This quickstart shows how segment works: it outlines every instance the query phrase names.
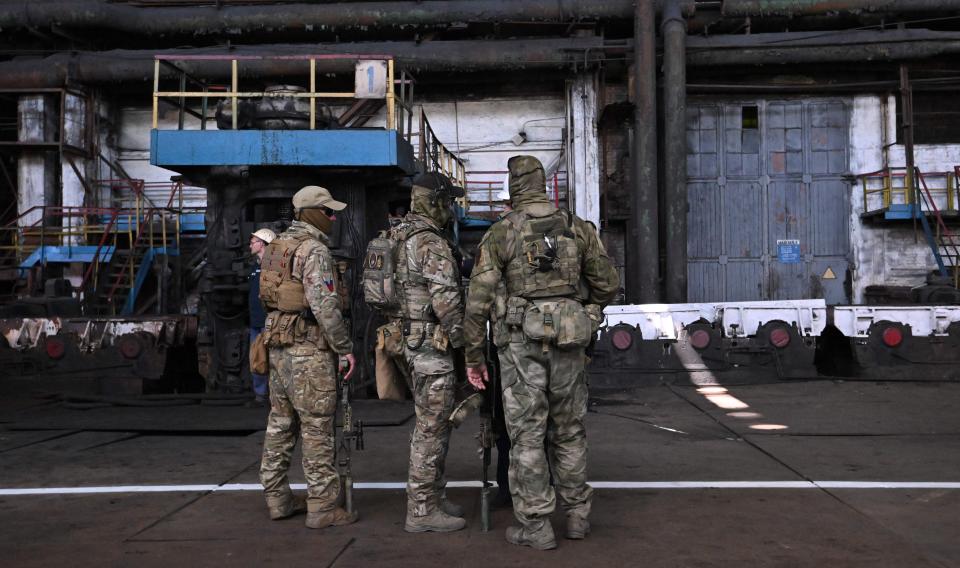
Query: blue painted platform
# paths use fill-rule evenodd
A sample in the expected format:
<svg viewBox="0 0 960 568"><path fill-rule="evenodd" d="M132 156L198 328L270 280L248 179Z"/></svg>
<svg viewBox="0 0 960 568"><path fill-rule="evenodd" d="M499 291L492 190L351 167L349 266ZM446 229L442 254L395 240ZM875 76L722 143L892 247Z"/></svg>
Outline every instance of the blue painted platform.
<svg viewBox="0 0 960 568"><path fill-rule="evenodd" d="M917 211L912 204L891 204L884 213L884 218L887 220L895 220L910 219L914 217L920 218L918 209Z"/></svg>
<svg viewBox="0 0 960 568"><path fill-rule="evenodd" d="M414 152L409 143L395 130L368 129L315 130L160 130L151 130L150 164L175 170L182 167L239 166L308 166L312 167L363 168L377 167L396 168L410 175L414 170Z"/></svg>

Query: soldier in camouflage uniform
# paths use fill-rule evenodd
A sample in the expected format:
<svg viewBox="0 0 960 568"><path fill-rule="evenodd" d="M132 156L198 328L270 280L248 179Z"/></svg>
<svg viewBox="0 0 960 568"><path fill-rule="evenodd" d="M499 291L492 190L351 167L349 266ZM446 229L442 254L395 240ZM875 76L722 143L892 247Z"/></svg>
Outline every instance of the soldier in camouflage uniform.
<svg viewBox="0 0 960 568"><path fill-rule="evenodd" d="M465 525L461 508L445 498L444 469L451 429L448 419L454 404L455 370L452 350L463 346L463 318L464 308L459 268L453 246L441 233L452 217L452 197L462 196L462 189L453 187L441 174L428 173L416 176L413 181L411 210L398 225L390 229L389 238L398 240L395 278L401 295L399 317L402 323L402 352L395 358L408 380L415 401L416 423L411 439L407 493L407 511L405 530L409 532L447 532L462 529Z"/></svg>
<svg viewBox="0 0 960 568"><path fill-rule="evenodd" d="M486 388L487 372L484 356L485 325L501 281L507 286L506 303L495 309L494 340L498 348L506 423L511 442L509 480L518 525L506 530L506 541L543 550L557 547L550 520L558 495L567 517L566 537L581 540L588 532L592 490L585 480L587 447L584 422L587 406L584 350L602 320L602 308L614 298L619 286L618 275L593 228L575 215L555 207L546 196L544 171L540 162L532 156L515 156L508 161L510 202L513 210L490 228L482 240L470 283L464 326L468 380L478 389ZM557 491L549 485L551 467ZM544 448L546 438L549 463Z"/></svg>
<svg viewBox="0 0 960 568"><path fill-rule="evenodd" d="M347 204L334 200L326 189L308 185L294 195L295 218L290 228L274 240L265 252L261 272L261 298L270 310L263 333L268 334L271 409L266 430L260 474L271 519L281 519L307 510L306 527L317 528L356 522L357 513L348 513L337 505L340 488L339 476L334 464L338 361L348 367L345 378L349 378L355 366L349 329L342 316L327 235L333 223L326 210L343 210ZM298 437L302 437L303 469L308 488L306 500L292 494L287 476L291 455Z"/></svg>

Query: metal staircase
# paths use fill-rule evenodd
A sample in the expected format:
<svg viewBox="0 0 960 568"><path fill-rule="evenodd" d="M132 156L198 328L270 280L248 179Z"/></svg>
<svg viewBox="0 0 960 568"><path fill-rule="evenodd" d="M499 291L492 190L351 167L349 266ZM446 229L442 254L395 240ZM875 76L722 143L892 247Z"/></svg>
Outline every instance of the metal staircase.
<svg viewBox="0 0 960 568"><path fill-rule="evenodd" d="M184 273L189 274L193 267L181 265L178 257L185 246L192 263L201 262L204 235L203 206L184 207L182 183L147 184L140 180L106 180L111 186L107 199L111 207L36 207L22 214L0 230L0 295L11 301L18 296L36 294L49 273L50 265L83 265L81 284L74 287L74 296L83 300L85 314L94 315L140 315L153 307L157 313L168 313L167 299L180 299ZM146 192L151 187L163 196L158 206ZM26 225L22 219L38 217L37 221Z"/></svg>
<svg viewBox="0 0 960 568"><path fill-rule="evenodd" d="M960 288L960 236L951 231L947 226L922 173L917 167L916 176L922 190L919 194L921 199L921 203L917 213L924 231L926 239L933 253L941 276L950 278L954 287ZM932 211L935 225L932 229L930 223L924 211ZM960 167L955 166L955 172L960 173Z"/></svg>

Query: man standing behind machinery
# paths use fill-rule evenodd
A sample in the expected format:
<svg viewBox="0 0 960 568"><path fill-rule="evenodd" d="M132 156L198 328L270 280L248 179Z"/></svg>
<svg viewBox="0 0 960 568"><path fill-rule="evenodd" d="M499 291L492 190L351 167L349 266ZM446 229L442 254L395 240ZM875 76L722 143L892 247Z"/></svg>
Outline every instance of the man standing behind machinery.
<svg viewBox="0 0 960 568"><path fill-rule="evenodd" d="M269 309L264 332L268 335L271 409L267 424L260 474L271 519L282 519L307 510L306 527L313 528L350 524L357 520L357 515L336 506L341 484L334 461L338 361L348 367L344 379L349 379L355 368L349 329L343 318L334 273L334 262L328 246L328 235L332 227L329 210L342 211L347 204L334 200L326 188L307 185L293 196L295 220L266 250L261 268L261 298ZM293 495L286 475L298 434L303 438L303 469L308 488L306 501Z"/></svg>
<svg viewBox="0 0 960 568"><path fill-rule="evenodd" d="M451 429L448 419L453 408L456 376L452 350L463 346L463 318L464 308L459 268L453 245L443 234L443 230L453 217L452 198L462 196L462 189L453 186L448 179L438 173L425 173L414 177L411 195L411 213L368 246L364 273L365 295L367 302L393 320L378 331L386 348L404 372L414 397L416 416L416 424L411 440L407 493L408 497L405 530L409 532L447 532L462 529L466 525L461 508L446 499L444 471Z"/></svg>
<svg viewBox="0 0 960 568"><path fill-rule="evenodd" d="M264 328L266 316L264 308L260 298L260 288L259 284L261 269L261 264L266 247L276 238L276 234L270 229L262 228L251 234L249 245L250 252L255 257L254 264L249 277L249 293L250 345L252 346ZM250 371L254 395L253 406L262 407L266 402L268 391L268 376Z"/></svg>
<svg viewBox="0 0 960 568"><path fill-rule="evenodd" d="M507 542L547 550L557 547L550 519L558 495L567 516L566 538L581 539L588 533L592 491L586 480L587 445L584 423L588 395L584 371L585 350L603 318L602 309L617 294L619 278L593 228L569 211L557 208L546 198L544 169L533 156L513 156L508 162L510 203L513 210L490 228L481 241L478 257L471 276L464 328L468 379L477 389L484 389L488 378L484 355L486 324L500 281L505 282L507 295L503 318L498 318L499 331L495 329L501 372L505 420L511 441L509 481L518 526L506 528ZM544 438L547 443L556 489L551 487Z"/></svg>

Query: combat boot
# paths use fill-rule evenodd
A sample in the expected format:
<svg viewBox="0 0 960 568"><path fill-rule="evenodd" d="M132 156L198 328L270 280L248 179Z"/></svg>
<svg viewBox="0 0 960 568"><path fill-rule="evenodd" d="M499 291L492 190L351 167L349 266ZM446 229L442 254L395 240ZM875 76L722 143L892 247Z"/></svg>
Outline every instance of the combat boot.
<svg viewBox="0 0 960 568"><path fill-rule="evenodd" d="M357 521L359 515L356 511L349 513L343 508L338 507L328 511L308 512L305 522L305 527L313 529L321 529L333 526L339 526L351 524Z"/></svg>
<svg viewBox="0 0 960 568"><path fill-rule="evenodd" d="M271 520L281 520L307 511L306 500L304 496L290 495L291 496L279 498L267 498L268 509Z"/></svg>
<svg viewBox="0 0 960 568"><path fill-rule="evenodd" d="M466 525L466 521L462 518L450 515L439 509L437 509L427 515L419 517L413 516L408 512L404 528L406 532L416 533L425 532L451 532L463 529Z"/></svg>
<svg viewBox="0 0 960 568"><path fill-rule="evenodd" d="M440 497L438 501L439 509L446 514L453 517L463 517L463 507L451 501L450 502L445 495Z"/></svg>
<svg viewBox="0 0 960 568"><path fill-rule="evenodd" d="M579 540L584 539L590 532L590 524L587 519L575 515L567 516L566 533L566 539Z"/></svg>
<svg viewBox="0 0 960 568"><path fill-rule="evenodd" d="M531 530L523 526L511 526L506 529L505 537L507 542L522 546L529 546L538 550L548 550L557 548L557 544L552 526L549 521L544 521L540 529Z"/></svg>

